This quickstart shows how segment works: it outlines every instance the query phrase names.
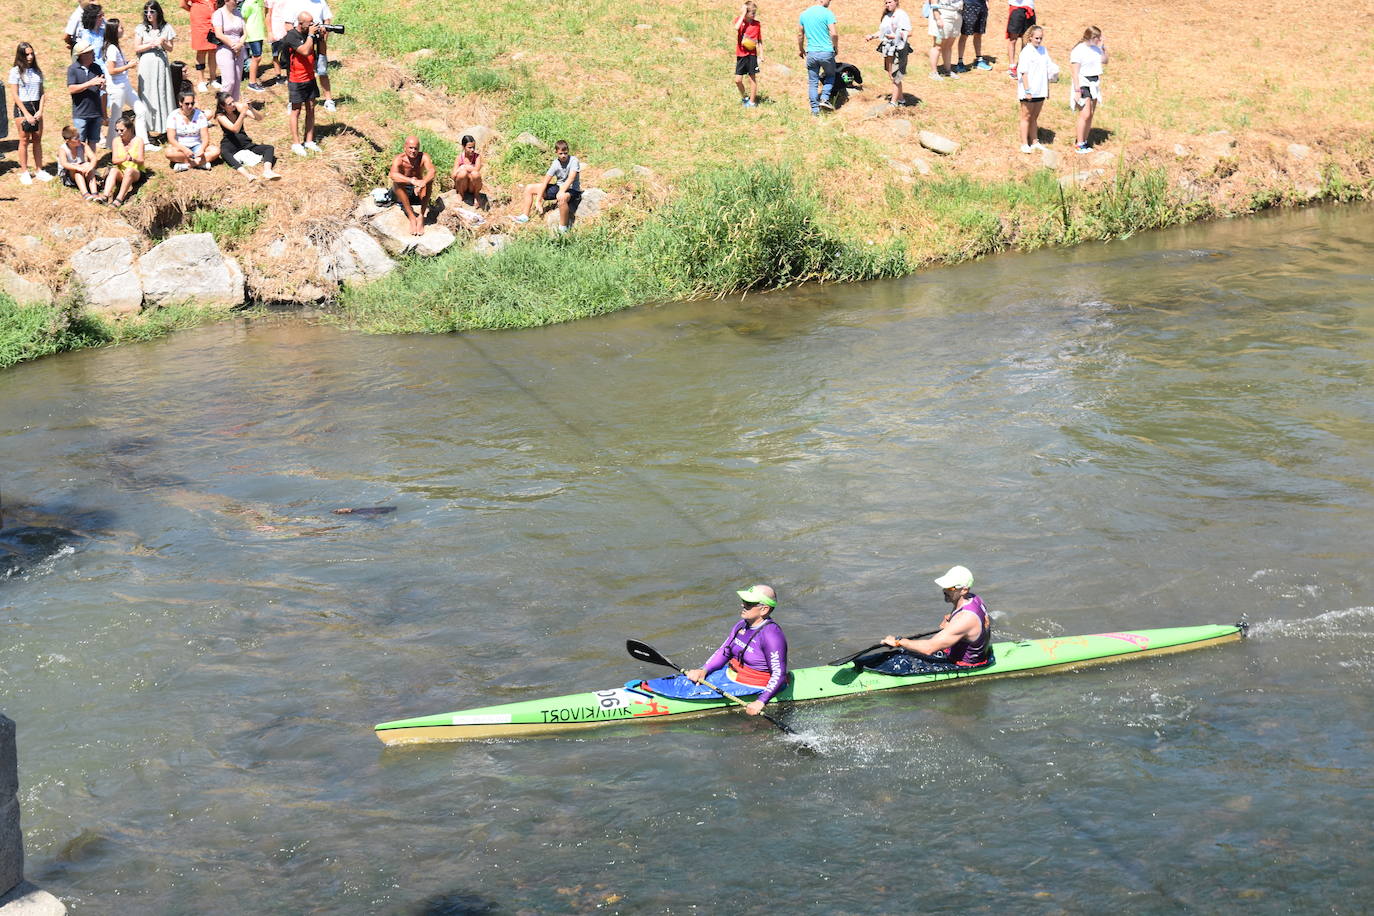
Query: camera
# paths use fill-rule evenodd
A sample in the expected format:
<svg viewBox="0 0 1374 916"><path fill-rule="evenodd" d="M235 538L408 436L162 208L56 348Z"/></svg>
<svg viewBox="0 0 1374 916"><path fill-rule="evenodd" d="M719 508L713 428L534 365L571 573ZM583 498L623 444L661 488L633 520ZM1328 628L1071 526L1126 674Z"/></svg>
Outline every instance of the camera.
<svg viewBox="0 0 1374 916"><path fill-rule="evenodd" d="M331 24L322 24L322 29L326 32L334 34L345 34L345 26L341 24Z"/></svg>

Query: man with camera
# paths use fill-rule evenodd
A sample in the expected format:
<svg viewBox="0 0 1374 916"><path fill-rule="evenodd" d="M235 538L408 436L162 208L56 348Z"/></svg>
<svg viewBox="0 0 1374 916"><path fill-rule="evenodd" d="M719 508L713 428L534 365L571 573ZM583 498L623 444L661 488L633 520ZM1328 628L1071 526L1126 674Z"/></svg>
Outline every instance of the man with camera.
<svg viewBox="0 0 1374 916"><path fill-rule="evenodd" d="M287 66L288 94L290 106L289 120L292 152L299 156L306 156L321 149L315 142L315 103L319 96L319 87L316 80L317 42L323 34L323 26L314 23L311 13L303 11L298 14L295 27L287 31L283 39L284 56L288 57ZM304 121L303 132L299 123L304 108Z"/></svg>

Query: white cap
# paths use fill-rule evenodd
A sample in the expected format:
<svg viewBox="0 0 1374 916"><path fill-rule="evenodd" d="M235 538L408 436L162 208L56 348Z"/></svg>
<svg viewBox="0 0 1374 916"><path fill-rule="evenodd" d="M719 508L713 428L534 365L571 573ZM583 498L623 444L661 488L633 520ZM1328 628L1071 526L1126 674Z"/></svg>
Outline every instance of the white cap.
<svg viewBox="0 0 1374 916"><path fill-rule="evenodd" d="M970 570L963 566L953 566L943 576L935 579L934 583L942 589L971 587L973 583L973 576Z"/></svg>

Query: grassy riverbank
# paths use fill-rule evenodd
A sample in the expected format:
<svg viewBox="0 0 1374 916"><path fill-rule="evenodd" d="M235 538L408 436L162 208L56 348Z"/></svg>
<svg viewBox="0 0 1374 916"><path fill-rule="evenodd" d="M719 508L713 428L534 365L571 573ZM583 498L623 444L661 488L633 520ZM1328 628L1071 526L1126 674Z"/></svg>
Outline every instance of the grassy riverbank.
<svg viewBox="0 0 1374 916"><path fill-rule="evenodd" d="M1041 3L1049 51L1063 65L1084 24L1103 27L1112 53L1093 155L1075 157L1066 83L1056 86L1040 122L1052 155L1022 156L1013 141L1016 105L1004 61L955 81L929 81L917 52L905 87L913 106L891 110L877 55L861 40L877 19L876 3L835 0L843 58L863 67L868 86L837 113L817 120L806 111L804 74L795 52L794 19L807 0L764 6L763 105L742 110L730 78L732 9L698 0L664 6L638 0L575 0L537 18L514 2L426 4L413 0L347 0L336 12L350 32L335 42L337 115L322 117L325 154L305 161L286 155L287 180L274 187L249 186L225 170L176 176L161 170L122 216L73 203L71 193L52 186L21 187L6 173L0 211L41 224L82 224L83 232L23 249L0 242L0 262L59 289L69 251L118 222L148 240L176 231L209 231L243 264L252 296L270 300L293 297L310 281L295 270L312 259L268 256L283 226L306 224L313 239L345 223L357 193L379 183L404 134L418 132L444 175L464 127L483 124L499 135L487 152L493 212L486 228L513 236L501 253L481 258L460 245L432 260L409 260L386 281L342 291L335 314L342 324L382 332L524 327L586 317L646 302L729 294L795 284L889 277L999 251L1113 238L1191 220L1321 200L1354 200L1374 196L1374 101L1356 68L1274 67L1274 62L1326 60L1322 38L1273 28L1235 0L1214 0L1179 11L1170 28L1199 35L1226 21L1228 40L1185 51L1159 39L1157 17L1148 10L1096 0ZM549 154L512 140L522 132L569 141L586 166L582 182L608 191L606 213L562 240L509 222L521 184L541 172ZM0 304L4 362L80 346L146 336L196 320L196 312L153 313L131 327L91 324L70 304L38 312ZM60 24L39 0L20 0L16 15L0 26L0 42L53 33ZM273 90L254 135L286 150L281 92ZM944 158L921 148L915 137L926 129L959 142L956 154ZM1374 21L1349 23L1356 48L1374 42ZM984 51L1005 58L997 10ZM56 80L61 49L38 44Z"/></svg>

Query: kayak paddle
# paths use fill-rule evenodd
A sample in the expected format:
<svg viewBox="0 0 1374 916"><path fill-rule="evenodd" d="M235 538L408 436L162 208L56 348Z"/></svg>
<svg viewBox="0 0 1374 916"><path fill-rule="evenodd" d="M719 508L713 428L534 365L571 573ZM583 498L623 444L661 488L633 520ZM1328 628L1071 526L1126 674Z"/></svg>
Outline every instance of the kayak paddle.
<svg viewBox="0 0 1374 916"><path fill-rule="evenodd" d="M892 648L887 646L883 643L878 643L852 654L827 663L829 666L836 667L848 664L868 653L883 648ZM934 635L941 631L937 630L913 635L905 638L910 639L921 639Z"/></svg>
<svg viewBox="0 0 1374 916"><path fill-rule="evenodd" d="M633 639L628 639L626 643L627 650L631 656L641 661L672 668L685 676L686 671L669 659L647 644ZM738 697L727 693L716 686L703 679L703 684L720 695L742 707L750 705ZM760 716L788 735L796 735L795 730L764 712L760 712Z"/></svg>

